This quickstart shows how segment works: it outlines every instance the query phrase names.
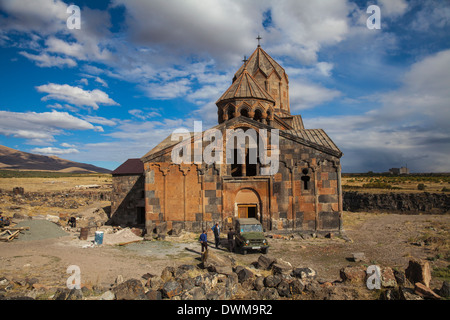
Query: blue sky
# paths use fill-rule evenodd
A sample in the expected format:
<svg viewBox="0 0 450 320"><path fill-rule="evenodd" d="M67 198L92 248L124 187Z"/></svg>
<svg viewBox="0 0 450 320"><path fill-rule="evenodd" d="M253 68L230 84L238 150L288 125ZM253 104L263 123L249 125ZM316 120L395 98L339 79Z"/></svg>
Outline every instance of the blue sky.
<svg viewBox="0 0 450 320"><path fill-rule="evenodd" d="M258 33L262 37L261 46L285 68L290 80L291 114L302 114L306 128L323 128L343 152L342 164L343 172L383 172L392 167L408 166L412 172L450 172L450 125L450 1L391 0L363 1L330 0L322 1L280 0L148 0L76 1L46 0L0 0L0 144L23 151L51 155L113 169L129 158L141 157L176 129L183 127L193 130L193 121L203 121L204 129L217 124L216 101L229 86L245 55L249 56L256 49ZM69 29L66 22L70 15L66 10L71 3L80 7L81 29ZM368 29L366 23L371 13L365 12L370 4L380 7L381 29Z"/></svg>

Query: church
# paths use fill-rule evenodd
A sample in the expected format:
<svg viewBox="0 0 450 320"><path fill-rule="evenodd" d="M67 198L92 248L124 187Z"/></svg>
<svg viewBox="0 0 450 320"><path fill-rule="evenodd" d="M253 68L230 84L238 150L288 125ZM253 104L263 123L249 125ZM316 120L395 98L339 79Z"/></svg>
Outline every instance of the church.
<svg viewBox="0 0 450 320"><path fill-rule="evenodd" d="M284 69L258 44L257 48L235 73L231 85L216 102L218 123L215 127L199 132L188 132L182 141L171 136L162 141L140 159L130 159L113 171L113 181L111 217L113 223L128 226L140 226L150 232L158 225L163 223L168 230L185 230L197 232L210 227L217 222L224 227L232 226L235 218L253 217L259 220L266 231L281 232L339 232L342 228L341 151L322 129L305 129L301 115L291 115L289 96L289 79ZM236 139L229 132L256 133L256 141L248 140L231 148L226 147L227 142ZM200 155L205 153L226 160L213 162L195 159L197 153L185 151L200 150ZM275 170L267 170L270 165L260 156L264 153L276 162ZM212 130L222 138L204 139L205 135ZM184 156L185 161L174 161L174 154ZM211 145L213 139L216 147L211 153ZM255 153L255 147L264 152Z"/></svg>

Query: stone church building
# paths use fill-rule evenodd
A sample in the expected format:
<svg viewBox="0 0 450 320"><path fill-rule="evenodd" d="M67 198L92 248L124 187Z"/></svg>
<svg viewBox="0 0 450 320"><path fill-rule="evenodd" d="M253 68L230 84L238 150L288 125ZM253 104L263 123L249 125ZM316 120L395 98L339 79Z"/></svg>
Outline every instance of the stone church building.
<svg viewBox="0 0 450 320"><path fill-rule="evenodd" d="M256 217L266 230L279 231L317 232L340 231L342 226L341 158L342 153L322 129L305 129L301 115L291 115L289 97L289 79L284 69L259 45L235 74L231 85L216 102L217 107L218 123L213 129L223 134L219 144L225 146L230 130L254 130L258 135L269 131L269 138L273 138L273 130L278 129L278 145L266 144L256 146L264 149L268 155L277 155L274 149L278 148L278 170L268 175L261 169L268 166L258 156L256 161L248 161L252 145L247 142L244 146L234 148L227 157L225 147L219 150L227 161L208 163L200 161L173 162L173 150L183 145L205 151L209 143L193 132L182 142L169 136L140 159L130 159L113 171L112 221L117 224L151 228L161 223L167 223L167 229L180 228L197 232L218 222L225 227L232 224L234 219L240 217ZM238 150L244 155L245 161L235 161Z"/></svg>

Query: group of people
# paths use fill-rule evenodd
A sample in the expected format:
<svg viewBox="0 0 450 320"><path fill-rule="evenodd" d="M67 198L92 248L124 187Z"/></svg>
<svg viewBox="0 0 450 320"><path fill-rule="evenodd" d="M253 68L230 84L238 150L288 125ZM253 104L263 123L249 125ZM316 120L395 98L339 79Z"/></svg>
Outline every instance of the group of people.
<svg viewBox="0 0 450 320"><path fill-rule="evenodd" d="M214 235L215 241L215 248L219 248L220 244L220 240L221 230L218 223L217 223L211 228L212 230ZM227 236L229 251L232 252L234 251L234 238L235 232L231 229L233 228L229 228L229 230ZM207 236L206 230L203 230L202 234L200 236L199 240L201 244L201 247L202 253L208 249Z"/></svg>

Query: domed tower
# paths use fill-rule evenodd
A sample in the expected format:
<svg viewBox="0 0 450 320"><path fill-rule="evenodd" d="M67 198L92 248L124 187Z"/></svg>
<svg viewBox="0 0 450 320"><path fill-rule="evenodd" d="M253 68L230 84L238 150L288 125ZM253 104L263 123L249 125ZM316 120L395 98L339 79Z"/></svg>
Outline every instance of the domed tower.
<svg viewBox="0 0 450 320"><path fill-rule="evenodd" d="M284 69L258 45L257 49L251 55L248 60L245 59L243 64L236 73L231 86L216 103L218 107L219 123L223 122L236 116L242 115L241 106L245 103L250 117L258 116L255 120L271 121L275 115L281 118L290 117L289 90L289 82L288 77ZM261 110L262 114L262 118L257 114L257 110Z"/></svg>

